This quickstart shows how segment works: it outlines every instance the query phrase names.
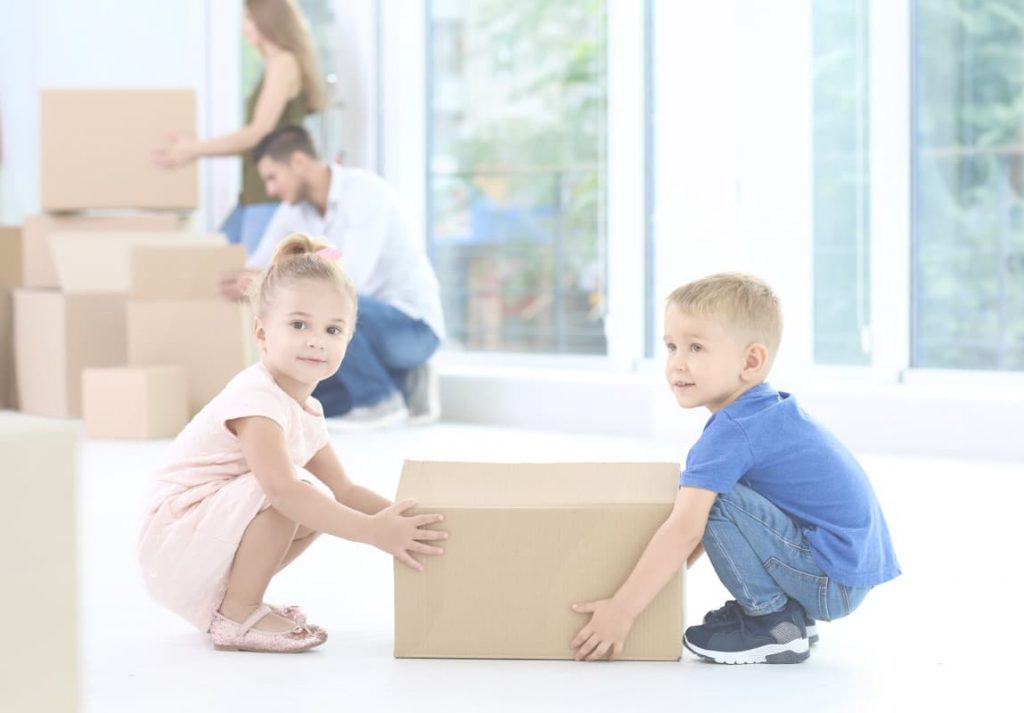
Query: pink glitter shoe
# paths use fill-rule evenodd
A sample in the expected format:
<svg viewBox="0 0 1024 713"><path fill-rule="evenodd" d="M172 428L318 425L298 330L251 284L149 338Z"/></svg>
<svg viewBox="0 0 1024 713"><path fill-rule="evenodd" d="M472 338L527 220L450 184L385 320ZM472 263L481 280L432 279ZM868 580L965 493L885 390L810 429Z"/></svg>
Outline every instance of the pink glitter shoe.
<svg viewBox="0 0 1024 713"><path fill-rule="evenodd" d="M209 633L215 649L222 651L239 651L291 653L304 651L322 645L328 636L322 629L298 625L290 631L278 633L260 631L252 628L259 620L272 613L272 609L264 603L242 623L228 619L218 612L214 614Z"/></svg>
<svg viewBox="0 0 1024 713"><path fill-rule="evenodd" d="M307 624L307 617L303 609L297 605L287 605L287 606L268 604L272 612L284 618L290 619L298 626L305 626L314 631L324 631L320 626L313 624Z"/></svg>
<svg viewBox="0 0 1024 713"><path fill-rule="evenodd" d="M270 611L284 618L292 620L298 626L302 626L306 625L307 619L306 615L300 606L294 605L289 605L285 606L269 604Z"/></svg>

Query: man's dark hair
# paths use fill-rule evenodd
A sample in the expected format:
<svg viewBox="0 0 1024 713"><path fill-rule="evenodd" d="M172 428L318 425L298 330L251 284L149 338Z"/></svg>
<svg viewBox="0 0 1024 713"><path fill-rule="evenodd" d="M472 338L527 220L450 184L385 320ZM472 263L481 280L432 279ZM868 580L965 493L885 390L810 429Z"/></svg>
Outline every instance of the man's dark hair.
<svg viewBox="0 0 1024 713"><path fill-rule="evenodd" d="M303 127L294 125L287 125L278 128L265 136L252 150L252 156L254 163L258 163L265 157L269 157L276 162L286 163L295 152L301 152L312 158L317 158L317 153L309 134Z"/></svg>

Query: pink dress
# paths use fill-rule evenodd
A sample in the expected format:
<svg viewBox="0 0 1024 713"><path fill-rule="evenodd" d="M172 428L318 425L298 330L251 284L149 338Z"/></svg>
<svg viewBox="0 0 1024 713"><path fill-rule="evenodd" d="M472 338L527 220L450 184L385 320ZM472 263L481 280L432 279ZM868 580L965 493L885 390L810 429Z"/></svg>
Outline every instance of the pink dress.
<svg viewBox="0 0 1024 713"><path fill-rule="evenodd" d="M270 505L257 480L246 464L239 439L225 425L230 419L263 415L282 426L291 460L300 479L316 479L301 468L330 441L319 402L311 397L302 406L278 386L265 366L259 362L236 375L221 392L202 409L176 438L169 451L168 464L157 472L153 492L146 505L138 552L147 591L161 604L174 611L205 632L226 591L231 564L245 529L257 514Z"/></svg>

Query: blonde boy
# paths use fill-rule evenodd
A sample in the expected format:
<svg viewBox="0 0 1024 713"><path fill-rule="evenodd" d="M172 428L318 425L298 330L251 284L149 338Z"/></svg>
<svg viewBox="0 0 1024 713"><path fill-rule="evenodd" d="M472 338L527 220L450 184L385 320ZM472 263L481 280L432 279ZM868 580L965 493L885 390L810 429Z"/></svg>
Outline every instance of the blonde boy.
<svg viewBox="0 0 1024 713"><path fill-rule="evenodd" d="M776 391L765 381L780 344L782 321L778 300L770 287L754 276L724 272L684 285L669 295L665 313L666 379L680 407L705 407L713 414L688 455L673 512L652 538L631 574L611 599L572 605L575 610L593 615L572 642L578 660L617 658L635 619L685 561L689 566L706 550L716 573L736 600L705 616L702 624L685 630L684 645L702 658L719 663L794 663L806 660L817 637L815 619L830 620L848 615L861 603L869 589L900 574L882 513L865 473L848 450L835 437L803 412L789 393Z"/></svg>

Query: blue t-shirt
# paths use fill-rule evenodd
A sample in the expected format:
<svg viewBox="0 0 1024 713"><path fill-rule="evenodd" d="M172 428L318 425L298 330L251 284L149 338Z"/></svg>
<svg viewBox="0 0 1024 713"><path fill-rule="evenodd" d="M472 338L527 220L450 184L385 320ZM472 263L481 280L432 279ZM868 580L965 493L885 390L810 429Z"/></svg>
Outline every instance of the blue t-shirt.
<svg viewBox="0 0 1024 713"><path fill-rule="evenodd" d="M896 577L900 572L884 517L868 478L851 453L837 438L802 411L792 396L762 383L745 392L739 399L713 415L689 453L680 485L698 487L719 493L728 493L739 481L776 505L800 527L809 543L814 560L829 577L848 586L873 586Z"/></svg>

